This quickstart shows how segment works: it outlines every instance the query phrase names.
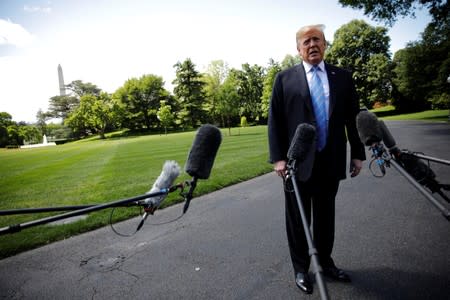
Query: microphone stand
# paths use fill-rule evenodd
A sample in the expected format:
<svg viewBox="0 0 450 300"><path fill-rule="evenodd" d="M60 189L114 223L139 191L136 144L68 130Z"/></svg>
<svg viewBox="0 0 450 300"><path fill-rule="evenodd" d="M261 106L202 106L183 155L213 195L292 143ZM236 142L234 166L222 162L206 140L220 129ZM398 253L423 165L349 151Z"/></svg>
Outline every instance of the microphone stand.
<svg viewBox="0 0 450 300"><path fill-rule="evenodd" d="M8 233L13 233L21 231L23 229L52 222L71 217L82 215L91 212L112 207L123 206L126 204L131 205L132 202L136 202L135 205L145 205L144 203L140 203L139 201L150 197L154 197L164 195L169 193L173 188L167 189L162 189L158 192L145 194L138 196L130 198L124 199L102 204L95 205L81 206L74 206L77 210L61 214L27 222L20 224L16 224L0 228L0 235ZM40 209L36 209L41 212L46 211L51 211L51 208L44 208ZM3 210L2 215L13 214ZM22 210L10 210L17 212ZM61 207L56 209L61 210ZM81 207L81 209L77 208Z"/></svg>
<svg viewBox="0 0 450 300"><path fill-rule="evenodd" d="M398 172L402 175L428 200L439 210L448 221L450 221L450 211L440 202L415 179L402 165L401 155L404 154L410 155L420 159L423 159L436 162L447 165L450 165L450 161L445 160L414 153L410 151L404 150L400 150L395 147L390 148L389 151L390 156L388 155L386 149L382 146L384 145L380 143L369 147L373 152L372 156L379 166L381 170L385 170L384 167L385 163L388 168L392 164ZM448 202L449 200L443 192L439 190L438 193ZM439 187L443 187L447 190L449 185L445 185L439 184ZM375 176L378 177L382 177L386 174L384 171L382 176Z"/></svg>
<svg viewBox="0 0 450 300"><path fill-rule="evenodd" d="M424 188L399 164L394 160L390 160L391 164L396 168L398 172L404 176L411 184L425 196L427 200L428 200L439 210L440 210L444 217L449 221L450 221L450 211L443 205L437 200Z"/></svg>
<svg viewBox="0 0 450 300"><path fill-rule="evenodd" d="M316 282L317 282L321 299L329 299L326 287L322 275L322 269L319 263L317 250L312 239L309 227L304 209L295 177L296 169L296 161L294 160L288 162L287 166L288 174L288 179L290 179L294 189L295 194L301 217L303 227L304 231L307 241L309 254L311 258L312 265L315 276Z"/></svg>

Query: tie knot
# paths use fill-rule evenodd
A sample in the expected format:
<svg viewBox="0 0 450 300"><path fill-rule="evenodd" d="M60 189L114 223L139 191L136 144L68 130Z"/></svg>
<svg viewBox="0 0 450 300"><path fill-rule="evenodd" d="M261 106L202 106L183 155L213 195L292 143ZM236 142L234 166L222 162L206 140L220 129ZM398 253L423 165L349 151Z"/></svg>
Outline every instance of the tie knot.
<svg viewBox="0 0 450 300"><path fill-rule="evenodd" d="M313 65L312 69L314 73L315 72L320 71L321 70L319 66L317 65Z"/></svg>

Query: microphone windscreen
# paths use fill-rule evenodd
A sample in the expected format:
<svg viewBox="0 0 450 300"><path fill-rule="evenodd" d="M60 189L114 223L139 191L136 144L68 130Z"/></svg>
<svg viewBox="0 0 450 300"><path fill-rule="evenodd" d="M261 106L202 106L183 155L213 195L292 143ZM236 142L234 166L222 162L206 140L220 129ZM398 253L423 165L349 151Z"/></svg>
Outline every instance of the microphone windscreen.
<svg viewBox="0 0 450 300"><path fill-rule="evenodd" d="M180 174L181 169L179 165L176 161L166 161L163 166L162 172L154 183L150 191L148 192L149 194L159 192L163 189L167 189L171 187L173 183ZM156 207L158 206L167 195L166 193L162 195L156 196L144 199L145 204L151 204Z"/></svg>
<svg viewBox="0 0 450 300"><path fill-rule="evenodd" d="M220 130L216 127L209 124L205 124L198 129L187 159L185 170L189 175L198 179L208 179L219 147L222 140L222 136Z"/></svg>
<svg viewBox="0 0 450 300"><path fill-rule="evenodd" d="M396 147L396 143L394 138L385 124L381 119L379 122L379 123L382 134L384 144L386 145L388 149L392 149L392 148Z"/></svg>
<svg viewBox="0 0 450 300"><path fill-rule="evenodd" d="M312 146L315 139L315 133L316 135L315 127L310 124L306 123L302 123L297 126L294 136L289 147L287 155L288 159L293 160L300 162L304 161Z"/></svg>
<svg viewBox="0 0 450 300"><path fill-rule="evenodd" d="M373 143L377 143L381 141L383 136L380 127L379 122L375 114L365 110L366 111L360 111L357 116L356 119L357 130L358 130L361 141L367 146L371 146Z"/></svg>

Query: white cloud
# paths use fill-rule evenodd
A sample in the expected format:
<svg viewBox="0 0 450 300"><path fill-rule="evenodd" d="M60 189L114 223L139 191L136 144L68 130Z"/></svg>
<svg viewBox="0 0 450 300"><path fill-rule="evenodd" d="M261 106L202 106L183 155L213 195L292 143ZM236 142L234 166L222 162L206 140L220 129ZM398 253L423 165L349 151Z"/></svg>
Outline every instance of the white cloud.
<svg viewBox="0 0 450 300"><path fill-rule="evenodd" d="M13 45L17 47L24 47L29 45L34 41L35 37L19 24L16 24L9 20L0 19L0 45Z"/></svg>
<svg viewBox="0 0 450 300"><path fill-rule="evenodd" d="M52 9L50 6L44 7L38 6L34 6L24 5L24 11L28 12L32 12L32 13L36 12L51 13Z"/></svg>

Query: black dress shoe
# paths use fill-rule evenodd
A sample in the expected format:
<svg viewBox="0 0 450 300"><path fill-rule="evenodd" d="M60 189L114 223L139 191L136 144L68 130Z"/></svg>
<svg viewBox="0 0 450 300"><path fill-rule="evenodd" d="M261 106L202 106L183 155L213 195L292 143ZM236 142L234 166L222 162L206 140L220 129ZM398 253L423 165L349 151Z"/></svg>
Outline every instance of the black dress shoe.
<svg viewBox="0 0 450 300"><path fill-rule="evenodd" d="M328 267L330 268L325 268L323 269L323 273L324 275L337 281L344 282L351 282L349 275L342 270L336 267Z"/></svg>
<svg viewBox="0 0 450 300"><path fill-rule="evenodd" d="M295 281L300 290L307 294L311 294L313 291L313 289L311 281L310 281L307 273L302 273L300 272L296 274L296 276Z"/></svg>

